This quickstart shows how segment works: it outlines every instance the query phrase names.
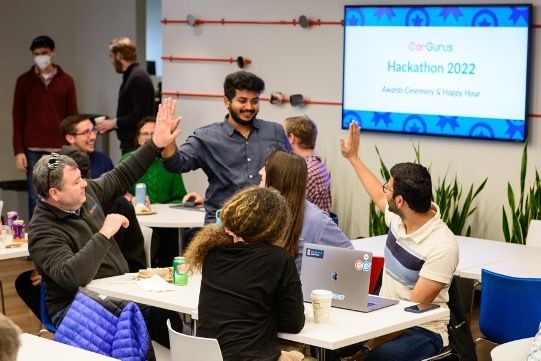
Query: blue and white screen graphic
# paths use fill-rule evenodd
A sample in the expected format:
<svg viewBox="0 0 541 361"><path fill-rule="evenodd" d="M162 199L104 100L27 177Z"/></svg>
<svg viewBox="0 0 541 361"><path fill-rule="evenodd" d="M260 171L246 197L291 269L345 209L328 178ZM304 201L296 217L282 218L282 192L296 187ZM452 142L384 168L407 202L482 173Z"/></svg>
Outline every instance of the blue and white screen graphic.
<svg viewBox="0 0 541 361"><path fill-rule="evenodd" d="M520 142L525 140L528 100L529 41L531 21L531 5L509 5L439 6L346 6L344 21L344 66L342 128L346 129L351 121L356 120L364 130L384 132L407 133L456 137L492 139Z"/></svg>

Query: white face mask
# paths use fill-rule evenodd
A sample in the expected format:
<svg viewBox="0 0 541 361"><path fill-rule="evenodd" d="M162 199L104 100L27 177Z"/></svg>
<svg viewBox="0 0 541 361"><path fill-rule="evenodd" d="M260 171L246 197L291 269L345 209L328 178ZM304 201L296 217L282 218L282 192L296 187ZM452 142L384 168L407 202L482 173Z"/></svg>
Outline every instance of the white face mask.
<svg viewBox="0 0 541 361"><path fill-rule="evenodd" d="M48 67L51 63L51 56L47 55L39 55L34 57L34 59L37 66L42 70L43 70Z"/></svg>

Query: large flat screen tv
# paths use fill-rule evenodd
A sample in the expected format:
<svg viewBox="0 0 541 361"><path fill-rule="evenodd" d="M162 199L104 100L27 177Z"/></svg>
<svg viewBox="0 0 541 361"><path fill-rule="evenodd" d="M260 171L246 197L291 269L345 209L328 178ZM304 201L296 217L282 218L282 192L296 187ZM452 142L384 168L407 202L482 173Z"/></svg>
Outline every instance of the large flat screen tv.
<svg viewBox="0 0 541 361"><path fill-rule="evenodd" d="M517 142L523 142L526 138L529 88L530 39L532 6L528 4L485 5L370 6L346 6L344 20L344 54L342 128L346 129L352 120L358 121L364 131L371 131L499 140Z"/></svg>

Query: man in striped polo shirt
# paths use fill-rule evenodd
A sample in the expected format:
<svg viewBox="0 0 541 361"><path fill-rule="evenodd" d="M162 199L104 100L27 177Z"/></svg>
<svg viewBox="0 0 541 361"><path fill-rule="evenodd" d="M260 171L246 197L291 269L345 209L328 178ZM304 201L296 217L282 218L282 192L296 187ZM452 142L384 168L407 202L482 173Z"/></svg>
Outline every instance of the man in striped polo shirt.
<svg viewBox="0 0 541 361"><path fill-rule="evenodd" d="M454 236L445 223L441 220L438 206L431 202L432 190L431 178L427 169L419 164L407 163L398 163L390 169L391 178L383 185L367 167L358 155L360 135L360 130L357 122L351 122L348 137L340 140L342 154L352 165L365 189L380 210L385 211L385 219L389 229L385 250L385 264L380 295L385 297L421 303L436 303L445 308L449 299L448 288L458 263L458 246ZM442 347L448 345L447 325L449 321L449 317L369 340L361 346L361 350L354 355L350 360L421 360L439 353Z"/></svg>

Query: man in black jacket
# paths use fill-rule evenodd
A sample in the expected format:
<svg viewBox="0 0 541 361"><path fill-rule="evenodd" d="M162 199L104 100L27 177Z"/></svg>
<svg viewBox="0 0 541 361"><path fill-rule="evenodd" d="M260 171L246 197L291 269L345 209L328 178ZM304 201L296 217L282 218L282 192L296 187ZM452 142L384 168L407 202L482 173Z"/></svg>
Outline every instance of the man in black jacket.
<svg viewBox="0 0 541 361"><path fill-rule="evenodd" d="M154 116L154 88L149 76L143 66L136 62L136 47L129 38L115 38L109 45L110 56L116 72L123 74L123 81L119 91L117 111L115 119L106 119L97 123L96 127L102 134L116 129L122 153L122 155L135 149L134 144L137 123L146 116Z"/></svg>
<svg viewBox="0 0 541 361"><path fill-rule="evenodd" d="M124 194L134 182L142 176L148 167L160 153L160 149L174 140L180 131L170 131L176 127L169 123L168 118L159 114L152 139L139 148L131 157L114 169L95 180L83 180L76 163L70 157L54 154L41 158L33 169L33 180L40 198L34 216L29 225L29 249L30 255L43 278L47 299L47 309L55 324L59 325L76 294L78 287L86 285L94 279L120 275L128 272L128 265L113 237L121 227L126 228L129 223L126 217L119 214L105 214L105 210L114 199Z"/></svg>

